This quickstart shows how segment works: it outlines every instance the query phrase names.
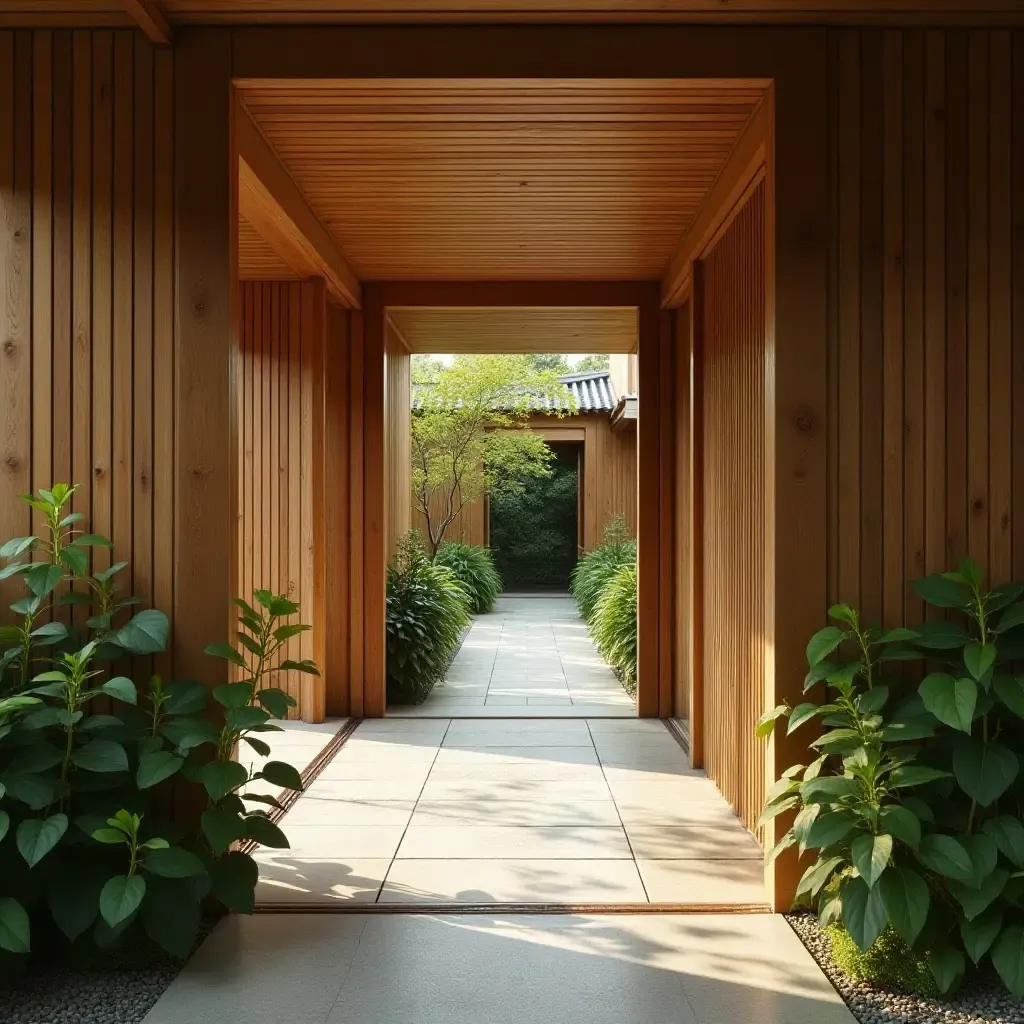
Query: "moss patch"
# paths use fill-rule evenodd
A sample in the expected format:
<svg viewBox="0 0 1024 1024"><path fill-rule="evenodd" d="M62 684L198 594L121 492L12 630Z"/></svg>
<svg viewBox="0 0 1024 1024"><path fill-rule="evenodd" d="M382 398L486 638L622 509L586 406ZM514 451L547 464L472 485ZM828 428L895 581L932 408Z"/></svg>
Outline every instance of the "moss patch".
<svg viewBox="0 0 1024 1024"><path fill-rule="evenodd" d="M912 952L896 932L889 925L866 953L860 950L843 927L835 923L826 929L831 945L832 955L838 967L854 981L864 982L935 998L938 994L932 974L925 960Z"/></svg>

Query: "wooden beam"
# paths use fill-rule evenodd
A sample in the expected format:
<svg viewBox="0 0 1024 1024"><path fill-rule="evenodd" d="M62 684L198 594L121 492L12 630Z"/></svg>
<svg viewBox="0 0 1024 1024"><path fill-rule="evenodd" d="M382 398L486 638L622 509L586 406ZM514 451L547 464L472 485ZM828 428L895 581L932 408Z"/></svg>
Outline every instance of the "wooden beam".
<svg viewBox="0 0 1024 1024"><path fill-rule="evenodd" d="M173 44L173 33L171 28L156 0L123 0L125 10L138 26L154 44L167 46Z"/></svg>
<svg viewBox="0 0 1024 1024"><path fill-rule="evenodd" d="M755 110L737 141L730 156L707 195L695 220L686 233L670 262L662 283L662 308L672 308L681 306L689 292L692 262L706 249L731 218L732 212L739 207L753 179L765 164L772 126L770 104L762 101Z"/></svg>
<svg viewBox="0 0 1024 1024"><path fill-rule="evenodd" d="M358 309L361 304L361 286L358 278L327 229L319 219L279 158L257 127L247 109L239 102L236 132L239 161L239 211L300 276L323 277L332 298L343 306Z"/></svg>

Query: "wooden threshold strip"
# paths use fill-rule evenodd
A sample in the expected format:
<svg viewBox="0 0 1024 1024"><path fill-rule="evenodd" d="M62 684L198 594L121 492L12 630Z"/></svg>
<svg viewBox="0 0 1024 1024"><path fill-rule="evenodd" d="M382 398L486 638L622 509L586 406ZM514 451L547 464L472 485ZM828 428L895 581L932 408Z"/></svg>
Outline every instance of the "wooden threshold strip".
<svg viewBox="0 0 1024 1024"><path fill-rule="evenodd" d="M352 718L345 723L301 773L303 791L283 790L277 799L279 806L269 808L267 816L272 822L279 823L308 787L322 772L339 751L361 722L362 718ZM238 845L239 852L250 853L259 845L254 841L248 840Z"/></svg>
<svg viewBox="0 0 1024 1024"><path fill-rule="evenodd" d="M405 903L401 902L369 903L336 900L321 902L268 902L256 904L255 914L375 914L408 915L650 915L717 914L767 914L772 912L768 903L731 904L727 903L467 903Z"/></svg>

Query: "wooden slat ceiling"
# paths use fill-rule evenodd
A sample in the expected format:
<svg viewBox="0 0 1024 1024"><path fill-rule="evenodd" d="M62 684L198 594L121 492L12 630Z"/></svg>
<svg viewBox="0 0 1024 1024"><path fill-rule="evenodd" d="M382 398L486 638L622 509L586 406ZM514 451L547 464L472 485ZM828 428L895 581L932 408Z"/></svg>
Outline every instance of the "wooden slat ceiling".
<svg viewBox="0 0 1024 1024"><path fill-rule="evenodd" d="M521 279L658 280L765 89L764 82L647 80L377 81L239 83L244 103L362 280Z"/></svg>
<svg viewBox="0 0 1024 1024"><path fill-rule="evenodd" d="M446 308L442 307L414 308L392 307L389 311L391 321L410 351L422 353L474 353L485 352L508 353L541 352L577 353L627 353L635 350L637 342L637 312L635 308Z"/></svg>
<svg viewBox="0 0 1024 1024"><path fill-rule="evenodd" d="M634 21L668 20L722 23L751 21L785 23L881 23L1020 22L1022 15L1019 0L729 0L728 4L720 0L157 0L171 25L194 23L301 23L306 22L468 20L532 21L547 20ZM0 24L127 25L133 23L119 0L0 0Z"/></svg>
<svg viewBox="0 0 1024 1024"><path fill-rule="evenodd" d="M240 216L238 224L238 243L239 277L244 280L268 280L295 279L299 276L255 229L249 221Z"/></svg>

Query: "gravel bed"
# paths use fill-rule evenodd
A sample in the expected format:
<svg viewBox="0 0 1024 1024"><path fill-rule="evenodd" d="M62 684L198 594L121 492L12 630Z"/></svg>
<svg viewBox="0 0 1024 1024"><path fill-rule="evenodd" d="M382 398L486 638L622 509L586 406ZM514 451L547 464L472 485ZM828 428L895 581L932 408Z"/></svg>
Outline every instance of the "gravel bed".
<svg viewBox="0 0 1024 1024"><path fill-rule="evenodd" d="M183 966L178 961L167 961L145 968L95 971L47 970L0 988L0 1024L139 1024Z"/></svg>
<svg viewBox="0 0 1024 1024"><path fill-rule="evenodd" d="M1024 1024L1024 1001L1014 999L1002 986L994 974L979 972L969 976L960 990L946 1001L879 988L850 980L837 967L832 957L829 939L821 930L815 916L810 914L793 914L785 916L788 922L840 994L859 1024Z"/></svg>

